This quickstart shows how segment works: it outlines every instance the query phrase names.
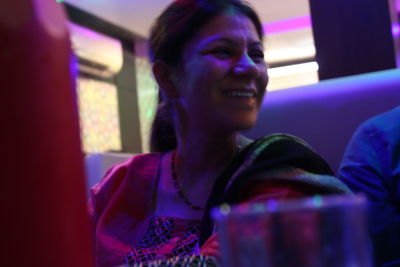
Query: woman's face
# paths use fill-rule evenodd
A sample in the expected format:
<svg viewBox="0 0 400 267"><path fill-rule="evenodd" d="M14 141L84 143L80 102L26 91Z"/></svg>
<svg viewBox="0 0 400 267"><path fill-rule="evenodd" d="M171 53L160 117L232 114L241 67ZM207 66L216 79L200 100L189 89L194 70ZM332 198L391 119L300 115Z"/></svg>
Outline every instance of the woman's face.
<svg viewBox="0 0 400 267"><path fill-rule="evenodd" d="M255 124L259 107L263 97L268 80L267 71L267 66L264 60L263 46L252 21L245 16L234 12L227 12L217 16L200 29L184 47L182 52L181 63L175 70L174 79L179 95L178 99L188 124L193 123L201 130L212 129L218 130L233 131L248 129Z"/></svg>

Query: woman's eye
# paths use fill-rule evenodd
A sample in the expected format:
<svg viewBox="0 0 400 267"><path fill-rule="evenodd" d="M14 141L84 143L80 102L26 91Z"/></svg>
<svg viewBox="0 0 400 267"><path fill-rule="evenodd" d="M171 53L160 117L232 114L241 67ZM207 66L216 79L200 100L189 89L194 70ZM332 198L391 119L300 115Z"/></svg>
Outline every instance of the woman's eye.
<svg viewBox="0 0 400 267"><path fill-rule="evenodd" d="M233 53L231 50L223 48L219 48L221 49L214 49L212 52L212 54L216 55L219 58L223 59L227 59L231 57Z"/></svg>
<svg viewBox="0 0 400 267"><path fill-rule="evenodd" d="M254 62L258 63L264 61L264 55L263 51L259 50L254 50L256 51L250 51L249 55L254 61Z"/></svg>

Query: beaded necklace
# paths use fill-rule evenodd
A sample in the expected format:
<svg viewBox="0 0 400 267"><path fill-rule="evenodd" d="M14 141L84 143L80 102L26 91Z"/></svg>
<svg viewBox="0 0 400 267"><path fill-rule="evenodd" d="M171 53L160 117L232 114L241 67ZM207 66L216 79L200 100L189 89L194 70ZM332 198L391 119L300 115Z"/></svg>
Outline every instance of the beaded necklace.
<svg viewBox="0 0 400 267"><path fill-rule="evenodd" d="M174 187L178 194L184 202L194 210L199 211L203 210L204 208L194 205L186 196L181 189L178 182L175 170L174 163L176 155L176 151L174 151L172 156L171 165L171 172L172 180Z"/></svg>
<svg viewBox="0 0 400 267"><path fill-rule="evenodd" d="M171 161L171 174L173 185L178 194L183 201L190 207L194 210L199 211L204 210L204 208L194 205L186 196L183 192L178 182L174 164L176 156L176 149L173 153ZM247 138L241 136L239 140L239 143L236 149L235 156L241 151L243 147L247 145L251 140Z"/></svg>

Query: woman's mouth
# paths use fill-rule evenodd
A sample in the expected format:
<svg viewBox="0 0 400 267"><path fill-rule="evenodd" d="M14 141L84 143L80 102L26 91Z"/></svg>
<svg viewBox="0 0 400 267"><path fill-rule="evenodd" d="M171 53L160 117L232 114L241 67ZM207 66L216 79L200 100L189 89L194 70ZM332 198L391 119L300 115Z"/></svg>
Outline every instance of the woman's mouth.
<svg viewBox="0 0 400 267"><path fill-rule="evenodd" d="M256 91L252 90L223 90L222 93L227 96L233 97L244 98L251 98L256 97Z"/></svg>

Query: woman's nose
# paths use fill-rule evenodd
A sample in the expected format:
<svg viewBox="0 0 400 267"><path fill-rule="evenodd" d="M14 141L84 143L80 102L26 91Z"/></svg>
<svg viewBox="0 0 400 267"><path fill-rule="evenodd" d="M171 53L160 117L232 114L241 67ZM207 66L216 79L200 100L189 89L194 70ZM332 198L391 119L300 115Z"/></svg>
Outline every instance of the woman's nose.
<svg viewBox="0 0 400 267"><path fill-rule="evenodd" d="M236 61L236 63L233 68L233 72L238 75L242 75L251 76L257 77L259 74L259 70L257 65L249 55L245 54L243 54L240 59Z"/></svg>

